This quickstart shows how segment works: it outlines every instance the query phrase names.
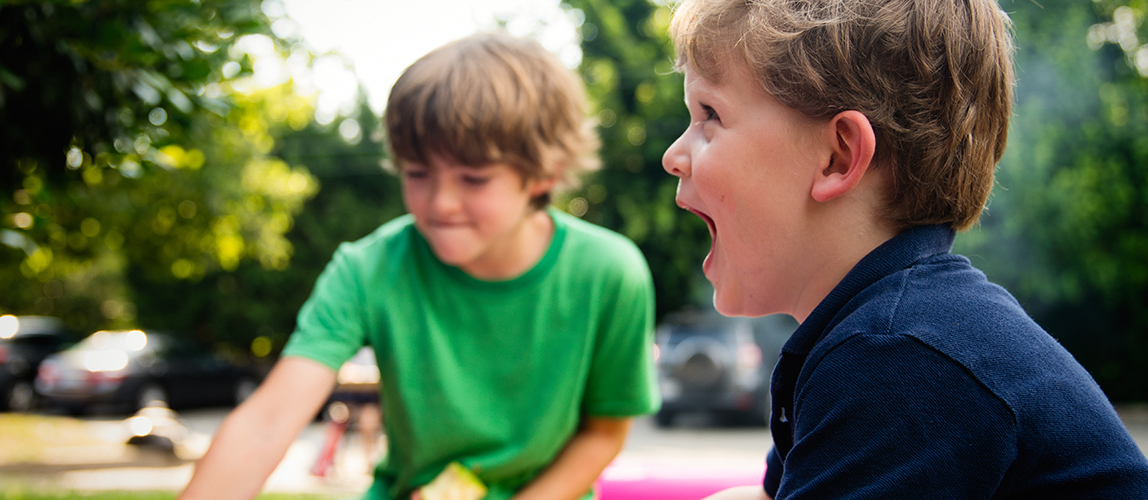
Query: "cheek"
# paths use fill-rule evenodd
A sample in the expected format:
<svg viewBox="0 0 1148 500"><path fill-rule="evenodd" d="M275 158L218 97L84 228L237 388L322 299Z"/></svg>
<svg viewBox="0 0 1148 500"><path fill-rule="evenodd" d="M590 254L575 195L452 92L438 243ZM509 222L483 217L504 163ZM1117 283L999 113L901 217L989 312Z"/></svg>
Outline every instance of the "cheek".
<svg viewBox="0 0 1148 500"><path fill-rule="evenodd" d="M743 172L739 171L734 164L717 158L709 158L710 161L701 164L701 168L695 167L692 176L692 180L698 192L704 198L707 210L717 212L733 212L742 204L738 201L745 196L745 190L750 180L742 177Z"/></svg>
<svg viewBox="0 0 1148 500"><path fill-rule="evenodd" d="M404 205L408 212L415 213L421 211L425 205L426 196L425 190L417 185L404 182L401 185L401 197Z"/></svg>

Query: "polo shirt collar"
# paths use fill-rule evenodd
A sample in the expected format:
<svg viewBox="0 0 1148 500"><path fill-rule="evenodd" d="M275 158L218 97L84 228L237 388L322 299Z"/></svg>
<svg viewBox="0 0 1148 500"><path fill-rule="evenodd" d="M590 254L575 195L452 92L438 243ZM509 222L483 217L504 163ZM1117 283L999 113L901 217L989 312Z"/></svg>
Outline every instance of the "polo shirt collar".
<svg viewBox="0 0 1148 500"><path fill-rule="evenodd" d="M950 252L956 233L947 225L929 225L909 228L884 243L862 258L832 291L819 304L793 334L783 348L783 352L806 354L810 352L824 332L828 331L836 322L838 314L854 297L878 281L929 257Z"/></svg>

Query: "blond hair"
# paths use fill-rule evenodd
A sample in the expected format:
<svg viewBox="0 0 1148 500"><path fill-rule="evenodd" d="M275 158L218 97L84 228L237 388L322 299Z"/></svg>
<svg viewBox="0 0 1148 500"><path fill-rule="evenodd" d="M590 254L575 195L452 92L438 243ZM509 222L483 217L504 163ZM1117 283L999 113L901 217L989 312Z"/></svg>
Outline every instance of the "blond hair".
<svg viewBox="0 0 1148 500"><path fill-rule="evenodd" d="M426 164L430 155L441 155L471 167L504 162L516 169L525 180L555 177L559 188L575 187L579 176L600 166L597 154L600 143L587 112L585 90L580 77L537 42L496 33L473 35L451 42L428 53L407 68L393 86L383 115L393 159ZM549 202L549 193L534 203L540 207Z"/></svg>
<svg viewBox="0 0 1148 500"><path fill-rule="evenodd" d="M731 64L746 64L764 90L782 103L814 119L827 119L844 110L858 110L870 120L877 136L876 167L892 169L892 181L884 216L901 227L943 223L961 231L976 223L992 188L994 170L1005 149L1013 92L1011 21L993 0L686 0L675 13L670 30L677 47L679 69L687 66L709 80L720 81Z"/></svg>

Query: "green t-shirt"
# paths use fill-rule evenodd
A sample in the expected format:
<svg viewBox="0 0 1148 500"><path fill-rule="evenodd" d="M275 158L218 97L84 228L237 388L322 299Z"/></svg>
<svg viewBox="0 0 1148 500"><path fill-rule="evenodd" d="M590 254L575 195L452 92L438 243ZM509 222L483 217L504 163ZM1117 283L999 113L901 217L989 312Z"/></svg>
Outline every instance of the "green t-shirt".
<svg viewBox="0 0 1148 500"><path fill-rule="evenodd" d="M583 415L621 417L652 413L660 405L652 356L653 306L652 278L646 261L633 243L617 234L550 208L555 230L551 246L536 266L514 280L494 282L478 280L437 260L408 215L391 221L363 239L340 246L299 313L297 327L282 354L310 358L336 370L364 344L374 347L381 374L381 391L388 441L386 458L377 466L370 498L402 498L413 488L428 482L453 460L473 469L490 489L488 500L508 498L545 468L574 434Z"/></svg>

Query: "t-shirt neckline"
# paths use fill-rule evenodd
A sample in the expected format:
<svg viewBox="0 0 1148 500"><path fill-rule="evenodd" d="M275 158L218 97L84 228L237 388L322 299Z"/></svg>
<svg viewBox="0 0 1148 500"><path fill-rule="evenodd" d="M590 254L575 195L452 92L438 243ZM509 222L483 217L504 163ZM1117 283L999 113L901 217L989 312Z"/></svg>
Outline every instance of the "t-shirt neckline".
<svg viewBox="0 0 1148 500"><path fill-rule="evenodd" d="M525 286L536 281L546 274L554 265L560 252L567 230L567 226L556 213L557 209L547 206L546 210L554 226L554 231L549 245L544 255L530 269L516 277L505 280L484 280L470 275L461 269L444 263L435 256L428 243L414 227L411 228L420 249L432 266L449 278L466 287L486 291L510 290Z"/></svg>

